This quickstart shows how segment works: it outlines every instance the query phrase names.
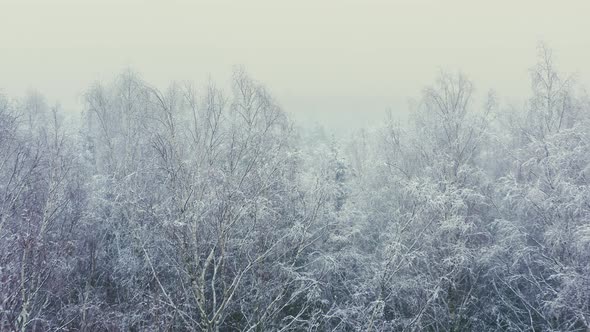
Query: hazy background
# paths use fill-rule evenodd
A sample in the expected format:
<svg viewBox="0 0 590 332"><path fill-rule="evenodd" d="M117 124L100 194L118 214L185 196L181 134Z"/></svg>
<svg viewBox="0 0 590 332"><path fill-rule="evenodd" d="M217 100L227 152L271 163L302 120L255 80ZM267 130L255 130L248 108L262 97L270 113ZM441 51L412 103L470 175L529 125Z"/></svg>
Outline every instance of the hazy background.
<svg viewBox="0 0 590 332"><path fill-rule="evenodd" d="M222 83L228 82L233 65L243 64L254 77L266 83L282 105L304 123L318 122L334 130L349 129L378 122L388 107L401 114L406 108L408 97L416 96L422 87L431 82L440 68L463 71L474 81L479 93L493 87L504 100L524 96L529 92L528 69L535 63L537 41L544 40L554 49L558 67L567 72L577 72L579 81L585 84L590 76L590 1L516 1L420 0L392 1L302 0L294 1L264 0L242 1L169 1L0 0L0 90L12 96L21 96L29 89L38 89L52 102L59 100L65 109L72 112L81 110L80 94L95 80L110 80L128 66L136 70L148 81L164 88L170 80L191 80L204 85L209 76Z"/></svg>

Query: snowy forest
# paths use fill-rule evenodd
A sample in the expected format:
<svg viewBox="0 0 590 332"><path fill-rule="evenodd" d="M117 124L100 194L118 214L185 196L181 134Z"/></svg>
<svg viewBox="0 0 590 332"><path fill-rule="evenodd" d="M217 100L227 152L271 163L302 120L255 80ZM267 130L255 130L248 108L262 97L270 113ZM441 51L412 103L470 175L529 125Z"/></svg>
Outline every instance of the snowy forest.
<svg viewBox="0 0 590 332"><path fill-rule="evenodd" d="M132 71L125 71L108 82L95 83L83 90L84 108L72 116L49 104L41 93L31 93L22 98L0 95L0 331L590 331L590 99L572 74L559 71L550 49L540 45L537 59L531 59L529 94L518 104L505 103L493 92L487 93L465 74L441 71L437 79L413 97L404 119L384 110L382 124L340 138L319 127L308 128L298 125L264 85L238 67L231 78L231 88L174 83L161 91Z"/></svg>

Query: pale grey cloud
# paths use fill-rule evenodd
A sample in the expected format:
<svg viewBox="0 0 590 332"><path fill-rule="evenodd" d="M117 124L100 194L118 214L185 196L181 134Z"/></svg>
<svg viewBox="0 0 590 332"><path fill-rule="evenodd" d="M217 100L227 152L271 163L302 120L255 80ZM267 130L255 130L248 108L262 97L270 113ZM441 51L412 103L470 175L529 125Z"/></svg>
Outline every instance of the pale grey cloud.
<svg viewBox="0 0 590 332"><path fill-rule="evenodd" d="M0 88L11 94L21 94L31 86L72 109L77 107L76 98L91 81L108 78L130 65L148 80L162 86L171 79L205 81L209 75L220 81L227 80L233 64L243 64L257 78L267 84L286 108L292 112L309 114L322 113L317 119L350 120L348 116L330 116L343 110L354 118L381 116L384 107L403 108L406 96L415 96L422 86L429 83L440 68L463 71L474 80L480 91L495 88L503 96L521 96L528 91L528 69L534 62L536 42L543 40L556 50L557 62L564 71L577 71L582 82L590 77L587 59L590 59L590 21L587 16L590 5L587 1L478 1L456 0L378 1L324 0L276 1L262 0L240 1L123 1L57 0L53 1L3 0L0 4Z"/></svg>

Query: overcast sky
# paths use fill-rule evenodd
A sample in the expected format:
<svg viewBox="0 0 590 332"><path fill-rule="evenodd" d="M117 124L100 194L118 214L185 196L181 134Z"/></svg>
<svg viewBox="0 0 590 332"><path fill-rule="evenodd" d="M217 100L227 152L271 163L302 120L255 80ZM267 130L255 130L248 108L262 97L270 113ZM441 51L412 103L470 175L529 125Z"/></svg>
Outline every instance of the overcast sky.
<svg viewBox="0 0 590 332"><path fill-rule="evenodd" d="M51 102L59 100L69 112L79 109L79 96L92 81L110 79L127 67L135 68L146 80L163 87L171 80L189 80L204 84L209 76L218 81L227 82L233 65L242 64L257 79L266 83L285 109L303 118L337 126L355 126L380 118L386 108L391 107L396 112L403 112L408 98L418 95L422 87L432 82L439 69L460 70L473 80L479 93L493 87L503 98L520 97L529 92L528 69L534 64L537 42L543 40L554 49L558 65L564 72L577 72L580 81L587 82L590 75L590 1L498 0L494 1L456 0L323 0L161 1L99 0L0 0L0 90L17 97L33 87L45 94Z"/></svg>

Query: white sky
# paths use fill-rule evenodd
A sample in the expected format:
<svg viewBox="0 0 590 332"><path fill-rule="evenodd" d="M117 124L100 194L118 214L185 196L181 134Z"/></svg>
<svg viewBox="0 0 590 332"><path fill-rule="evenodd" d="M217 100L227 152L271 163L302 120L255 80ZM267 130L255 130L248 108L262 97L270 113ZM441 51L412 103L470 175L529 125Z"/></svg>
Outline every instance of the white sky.
<svg viewBox="0 0 590 332"><path fill-rule="evenodd" d="M79 95L95 80L109 80L128 66L140 72L146 80L162 87L172 80L190 80L204 84L209 76L222 83L228 81L233 64L243 64L254 77L267 84L284 108L300 118L316 120L328 125L353 127L382 117L384 110L390 106L397 112L404 112L407 98L417 96L421 88L432 81L439 69L460 70L473 80L481 93L492 87L503 97L523 97L529 92L528 69L535 63L536 43L542 39L554 49L558 65L564 72L578 72L579 81L588 82L590 77L590 1L500 0L493 1L461 0L296 0L205 1L51 0L0 0L0 89L10 95L19 96L34 87L53 101L59 100L68 111L79 109Z"/></svg>

